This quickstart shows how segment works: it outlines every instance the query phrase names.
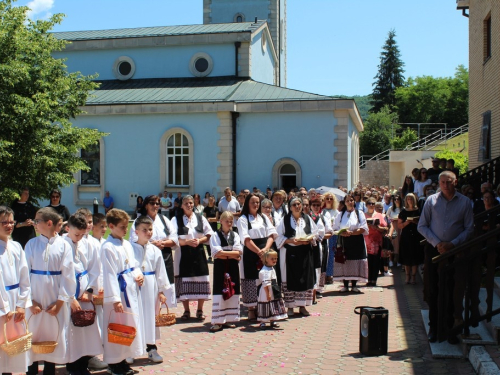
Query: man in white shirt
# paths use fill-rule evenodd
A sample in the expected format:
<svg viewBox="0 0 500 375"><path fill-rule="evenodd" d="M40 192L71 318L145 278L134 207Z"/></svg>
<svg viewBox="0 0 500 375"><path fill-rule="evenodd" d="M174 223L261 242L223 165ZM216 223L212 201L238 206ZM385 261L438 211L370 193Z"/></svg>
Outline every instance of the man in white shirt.
<svg viewBox="0 0 500 375"><path fill-rule="evenodd" d="M234 216L238 217L239 216L239 212L241 208L236 198L232 196L232 192L230 188L226 187L224 190L224 197L222 197L220 201L218 206L220 213L227 211L231 212Z"/></svg>
<svg viewBox="0 0 500 375"><path fill-rule="evenodd" d="M161 213L163 215L167 217L169 217L169 211L172 206L172 204L171 200L168 196L168 191L165 190L162 197L160 197Z"/></svg>
<svg viewBox="0 0 500 375"><path fill-rule="evenodd" d="M384 196L383 207L383 212L386 213L387 211L392 205L391 199L392 197L390 193L386 193Z"/></svg>

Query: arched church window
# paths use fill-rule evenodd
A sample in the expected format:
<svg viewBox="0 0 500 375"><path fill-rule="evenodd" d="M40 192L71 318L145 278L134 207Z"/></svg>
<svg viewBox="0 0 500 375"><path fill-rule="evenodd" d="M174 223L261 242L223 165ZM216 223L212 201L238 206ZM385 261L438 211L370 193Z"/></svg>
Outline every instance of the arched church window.
<svg viewBox="0 0 500 375"><path fill-rule="evenodd" d="M238 13L234 15L233 22L240 23L245 22L245 18L244 14L240 13Z"/></svg>
<svg viewBox="0 0 500 375"><path fill-rule="evenodd" d="M189 159L190 155L188 138L183 134L179 133L175 133L168 138L166 150L167 152L167 185L176 186L189 186Z"/></svg>

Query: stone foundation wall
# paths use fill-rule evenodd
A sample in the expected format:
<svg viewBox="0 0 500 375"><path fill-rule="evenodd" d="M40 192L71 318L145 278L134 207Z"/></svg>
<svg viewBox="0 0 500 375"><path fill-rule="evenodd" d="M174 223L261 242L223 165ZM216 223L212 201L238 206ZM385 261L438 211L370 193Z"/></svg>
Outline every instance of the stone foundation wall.
<svg viewBox="0 0 500 375"><path fill-rule="evenodd" d="M365 185L367 184L380 186L383 185L389 185L389 161L377 161L375 160L366 162L365 168L359 170L359 182Z"/></svg>

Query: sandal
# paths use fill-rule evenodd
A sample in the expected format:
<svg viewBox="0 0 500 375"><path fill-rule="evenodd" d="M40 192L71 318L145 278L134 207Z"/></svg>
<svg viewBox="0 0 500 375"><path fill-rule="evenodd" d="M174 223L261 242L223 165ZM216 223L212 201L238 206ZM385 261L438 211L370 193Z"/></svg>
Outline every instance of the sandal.
<svg viewBox="0 0 500 375"><path fill-rule="evenodd" d="M266 323L261 323L260 325L260 329L265 329L266 327Z"/></svg>
<svg viewBox="0 0 500 375"><path fill-rule="evenodd" d="M186 320L190 319L191 315L190 317L190 311L188 310L186 311L184 311L183 316L182 314L181 319Z"/></svg>
<svg viewBox="0 0 500 375"><path fill-rule="evenodd" d="M304 316L310 316L310 314L306 309L306 308L302 306L302 308L301 306L299 310L300 314L302 314Z"/></svg>
<svg viewBox="0 0 500 375"><path fill-rule="evenodd" d="M224 328L236 328L236 325L232 323L226 323L222 325Z"/></svg>
<svg viewBox="0 0 500 375"><path fill-rule="evenodd" d="M223 326L219 324L216 324L212 326L211 325L210 332L217 332L223 329Z"/></svg>
<svg viewBox="0 0 500 375"><path fill-rule="evenodd" d="M344 287L338 291L340 292L338 293L345 293L349 291L348 288Z"/></svg>
<svg viewBox="0 0 500 375"><path fill-rule="evenodd" d="M280 324L276 322L272 321L274 322L271 322L271 327L274 328L279 328L280 326Z"/></svg>
<svg viewBox="0 0 500 375"><path fill-rule="evenodd" d="M202 310L197 310L196 315L196 317L197 319L202 321L205 320L206 316L204 315Z"/></svg>

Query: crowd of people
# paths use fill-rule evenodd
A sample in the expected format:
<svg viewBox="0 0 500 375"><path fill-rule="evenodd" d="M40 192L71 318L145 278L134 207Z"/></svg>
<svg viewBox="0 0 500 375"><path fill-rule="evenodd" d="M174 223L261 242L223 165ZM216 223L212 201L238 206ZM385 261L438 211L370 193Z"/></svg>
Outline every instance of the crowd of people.
<svg viewBox="0 0 500 375"><path fill-rule="evenodd" d="M23 189L18 200L9 207L0 205L0 323L5 324L8 339L21 337L27 328L22 324L27 318L34 343L56 339L58 344L52 352L44 354L28 351L12 356L0 351L0 366L2 373L25 372L30 375L38 374L38 361L44 361L44 375L55 374L55 364L65 364L69 373L76 375L88 374L90 369L107 369L113 375L131 374L134 358L146 354L152 362L162 362L156 346L160 331L154 321L163 304L174 309L180 302L184 310L179 319L191 319L190 301L197 301L193 318L205 322L204 302L212 299L211 332L235 327L240 320L240 304L246 307L248 320L257 322L262 329L280 327L279 322L297 313L305 317L310 315L309 308L321 299L326 285L340 282L338 293L362 293L361 287L375 287L379 276L391 277L391 271L401 266L406 274L406 284L415 285L418 267L423 264L425 255L432 256L446 251L470 237L473 212L481 212L498 204L499 198L488 182L481 186L482 199L476 199L471 186L462 186L462 194L455 191L456 177L451 161L444 171L436 159L431 169L419 168L405 178L402 187L358 185L350 190L339 186L342 194L300 187L287 192L277 189L262 192L256 188L235 193L228 187L218 201L210 193L172 197L168 191L138 199L133 222L125 211L115 208L111 200L107 199L106 214L93 214L83 207L72 214L61 203L61 192L56 188L50 193L50 205L37 210L29 201L29 189ZM112 322L135 327L136 333L131 345L119 345L109 338L108 327ZM95 307L97 316L95 324L81 327L72 323L75 313L92 307L94 298L102 299L103 305ZM429 341L435 341L435 313L431 313ZM437 272L426 262L429 280L437 282ZM428 300L431 309L435 309L435 287ZM461 211L451 219L448 204ZM424 237L429 242L424 252L421 244ZM211 276L208 265L212 261L214 266ZM104 362L96 358L104 354ZM7 344L5 336L0 343Z"/></svg>

